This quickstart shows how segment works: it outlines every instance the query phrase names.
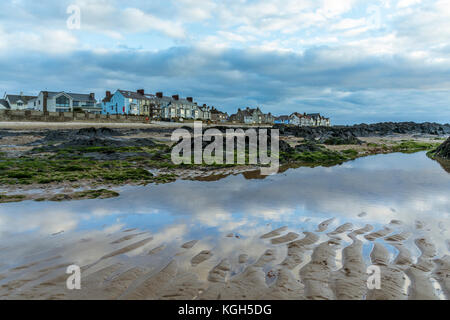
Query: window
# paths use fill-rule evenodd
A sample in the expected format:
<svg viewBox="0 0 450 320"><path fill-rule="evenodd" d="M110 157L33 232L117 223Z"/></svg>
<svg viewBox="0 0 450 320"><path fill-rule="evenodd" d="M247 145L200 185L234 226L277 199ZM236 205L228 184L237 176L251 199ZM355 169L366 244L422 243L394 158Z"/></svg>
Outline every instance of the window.
<svg viewBox="0 0 450 320"><path fill-rule="evenodd" d="M70 103L69 99L65 96L61 96L57 98L56 99L56 107L62 107L60 108L66 107L70 107Z"/></svg>
<svg viewBox="0 0 450 320"><path fill-rule="evenodd" d="M70 99L63 95L57 98L56 99L56 111L59 112L66 112L70 111Z"/></svg>

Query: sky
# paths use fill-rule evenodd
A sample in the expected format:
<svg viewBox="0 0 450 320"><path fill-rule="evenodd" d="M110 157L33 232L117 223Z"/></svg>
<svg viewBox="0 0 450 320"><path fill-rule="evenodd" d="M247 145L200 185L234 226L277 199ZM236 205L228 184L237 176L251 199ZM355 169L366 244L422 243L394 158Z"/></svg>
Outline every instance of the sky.
<svg viewBox="0 0 450 320"><path fill-rule="evenodd" d="M280 115L296 112L319 113L331 119L332 124L372 123L383 121L450 122L450 0L387 0L373 1L351 0L167 0L163 1L69 0L13 0L0 2L0 91L10 93L38 94L41 90L87 93L94 92L98 101L104 97L105 91L145 89L150 94L161 90L166 95L193 96L196 102L216 107L231 114L239 108L259 107L265 112Z"/></svg>

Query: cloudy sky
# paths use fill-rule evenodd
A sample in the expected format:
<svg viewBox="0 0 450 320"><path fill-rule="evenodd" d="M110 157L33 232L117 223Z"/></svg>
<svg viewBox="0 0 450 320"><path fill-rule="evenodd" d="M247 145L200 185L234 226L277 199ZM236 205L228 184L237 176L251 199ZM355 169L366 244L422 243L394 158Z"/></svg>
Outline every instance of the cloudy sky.
<svg viewBox="0 0 450 320"><path fill-rule="evenodd" d="M239 107L258 106L275 114L288 114L292 112L319 112L331 118L334 124L387 121L427 121L450 122L450 0L387 0L373 1L351 0L179 0L167 1L65 0L13 0L0 2L0 88L2 92L36 94L41 90L84 92L95 92L98 98L103 98L105 90L145 88L147 92L163 91L165 95L193 96L197 102L216 106L230 113ZM77 20L71 19L73 5L80 10L80 29L68 28Z"/></svg>

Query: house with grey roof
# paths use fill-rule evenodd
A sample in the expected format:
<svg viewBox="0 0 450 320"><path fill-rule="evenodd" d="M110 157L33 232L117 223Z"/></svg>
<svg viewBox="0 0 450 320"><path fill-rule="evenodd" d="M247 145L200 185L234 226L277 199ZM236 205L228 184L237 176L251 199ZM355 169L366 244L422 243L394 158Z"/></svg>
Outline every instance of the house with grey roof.
<svg viewBox="0 0 450 320"><path fill-rule="evenodd" d="M214 107L213 106L210 110L211 116L211 120L217 122L224 122L228 121L229 117L227 113L225 112L223 112Z"/></svg>
<svg viewBox="0 0 450 320"><path fill-rule="evenodd" d="M35 103L35 110L53 112L70 112L77 108L81 109L82 111L99 113L100 111L96 106L96 101L94 93L84 94L80 93L60 92L45 91L41 91L37 97Z"/></svg>
<svg viewBox="0 0 450 320"><path fill-rule="evenodd" d="M330 119L323 116L318 113L312 113L310 114L306 114L306 117L309 117L311 120L312 118L312 126L330 126Z"/></svg>
<svg viewBox="0 0 450 320"><path fill-rule="evenodd" d="M312 113L310 114L294 112L289 116L290 118L290 124L301 126L330 126L330 119L322 116L321 117L320 113Z"/></svg>
<svg viewBox="0 0 450 320"><path fill-rule="evenodd" d="M5 99L0 99L0 110L9 110L10 108L8 101Z"/></svg>
<svg viewBox="0 0 450 320"><path fill-rule="evenodd" d="M159 117L159 108L156 104L156 95L145 93L144 89L133 91L118 89L112 95L110 91L106 91L105 97L102 101L102 114L111 114L146 115L152 118Z"/></svg>
<svg viewBox="0 0 450 320"><path fill-rule="evenodd" d="M24 95L22 91L21 93L17 95L13 94L5 94L4 98L8 103L10 109L13 110L21 110L28 109L31 102L32 103L36 97L37 96L32 96Z"/></svg>
<svg viewBox="0 0 450 320"><path fill-rule="evenodd" d="M230 116L230 120L234 122L249 124L273 124L275 119L271 114L272 113L265 114L261 111L259 107L255 108L251 108L247 107L247 108L242 110L239 108L237 113Z"/></svg>
<svg viewBox="0 0 450 320"><path fill-rule="evenodd" d="M144 89L140 89L136 91L130 91L118 89L113 95L110 91L106 91L106 95L102 102L102 114L123 114L146 115L151 119L157 118L168 119L197 119L206 120L211 118L210 112L208 107L199 107L192 97L182 98L178 95L174 95L170 97L164 96L162 92L157 92L154 94L145 93Z"/></svg>

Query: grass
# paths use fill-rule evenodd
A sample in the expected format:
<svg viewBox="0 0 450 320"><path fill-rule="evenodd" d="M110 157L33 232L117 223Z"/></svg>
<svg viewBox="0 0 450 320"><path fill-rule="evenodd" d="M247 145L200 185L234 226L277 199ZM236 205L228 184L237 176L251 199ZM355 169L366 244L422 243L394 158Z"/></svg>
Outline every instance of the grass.
<svg viewBox="0 0 450 320"><path fill-rule="evenodd" d="M55 182L73 182L81 180L94 180L98 182L102 182L116 184L121 184L125 182L151 182L153 178L153 174L139 164L133 164L127 161L99 161L83 159L64 160L50 159L19 158L15 159L0 160L0 184L12 185L47 184Z"/></svg>
<svg viewBox="0 0 450 320"><path fill-rule="evenodd" d="M1 195L0 193L0 203L17 202L19 202L24 200L27 198L23 195Z"/></svg>
<svg viewBox="0 0 450 320"><path fill-rule="evenodd" d="M343 163L343 162L354 159L358 156L358 152L352 149L348 149L341 152L337 151L333 151L322 147L317 151L293 152L289 153L283 152L280 153L281 157L280 158L282 164L288 162L293 163L297 163L309 165L324 165L326 166Z"/></svg>
<svg viewBox="0 0 450 320"><path fill-rule="evenodd" d="M62 193L44 197L40 197L33 200L39 202L48 200L51 201L62 201L71 200L94 199L103 199L115 197L119 196L119 193L111 190L103 189L96 190L86 190L72 193L68 194ZM0 203L19 202L27 199L26 195L0 195Z"/></svg>
<svg viewBox="0 0 450 320"><path fill-rule="evenodd" d="M76 200L87 199L96 199L98 198L103 199L115 197L119 196L119 193L116 192L111 190L103 189L100 189L96 190L89 190L81 191L70 194L59 194L55 195L48 199L48 200L53 201ZM40 197L39 199L36 199L36 201L42 201Z"/></svg>
<svg viewBox="0 0 450 320"><path fill-rule="evenodd" d="M402 140L401 142L391 147L393 152L412 153L420 151L427 151L431 150L435 148L440 144L438 143L420 142L411 140L407 141L406 140Z"/></svg>

